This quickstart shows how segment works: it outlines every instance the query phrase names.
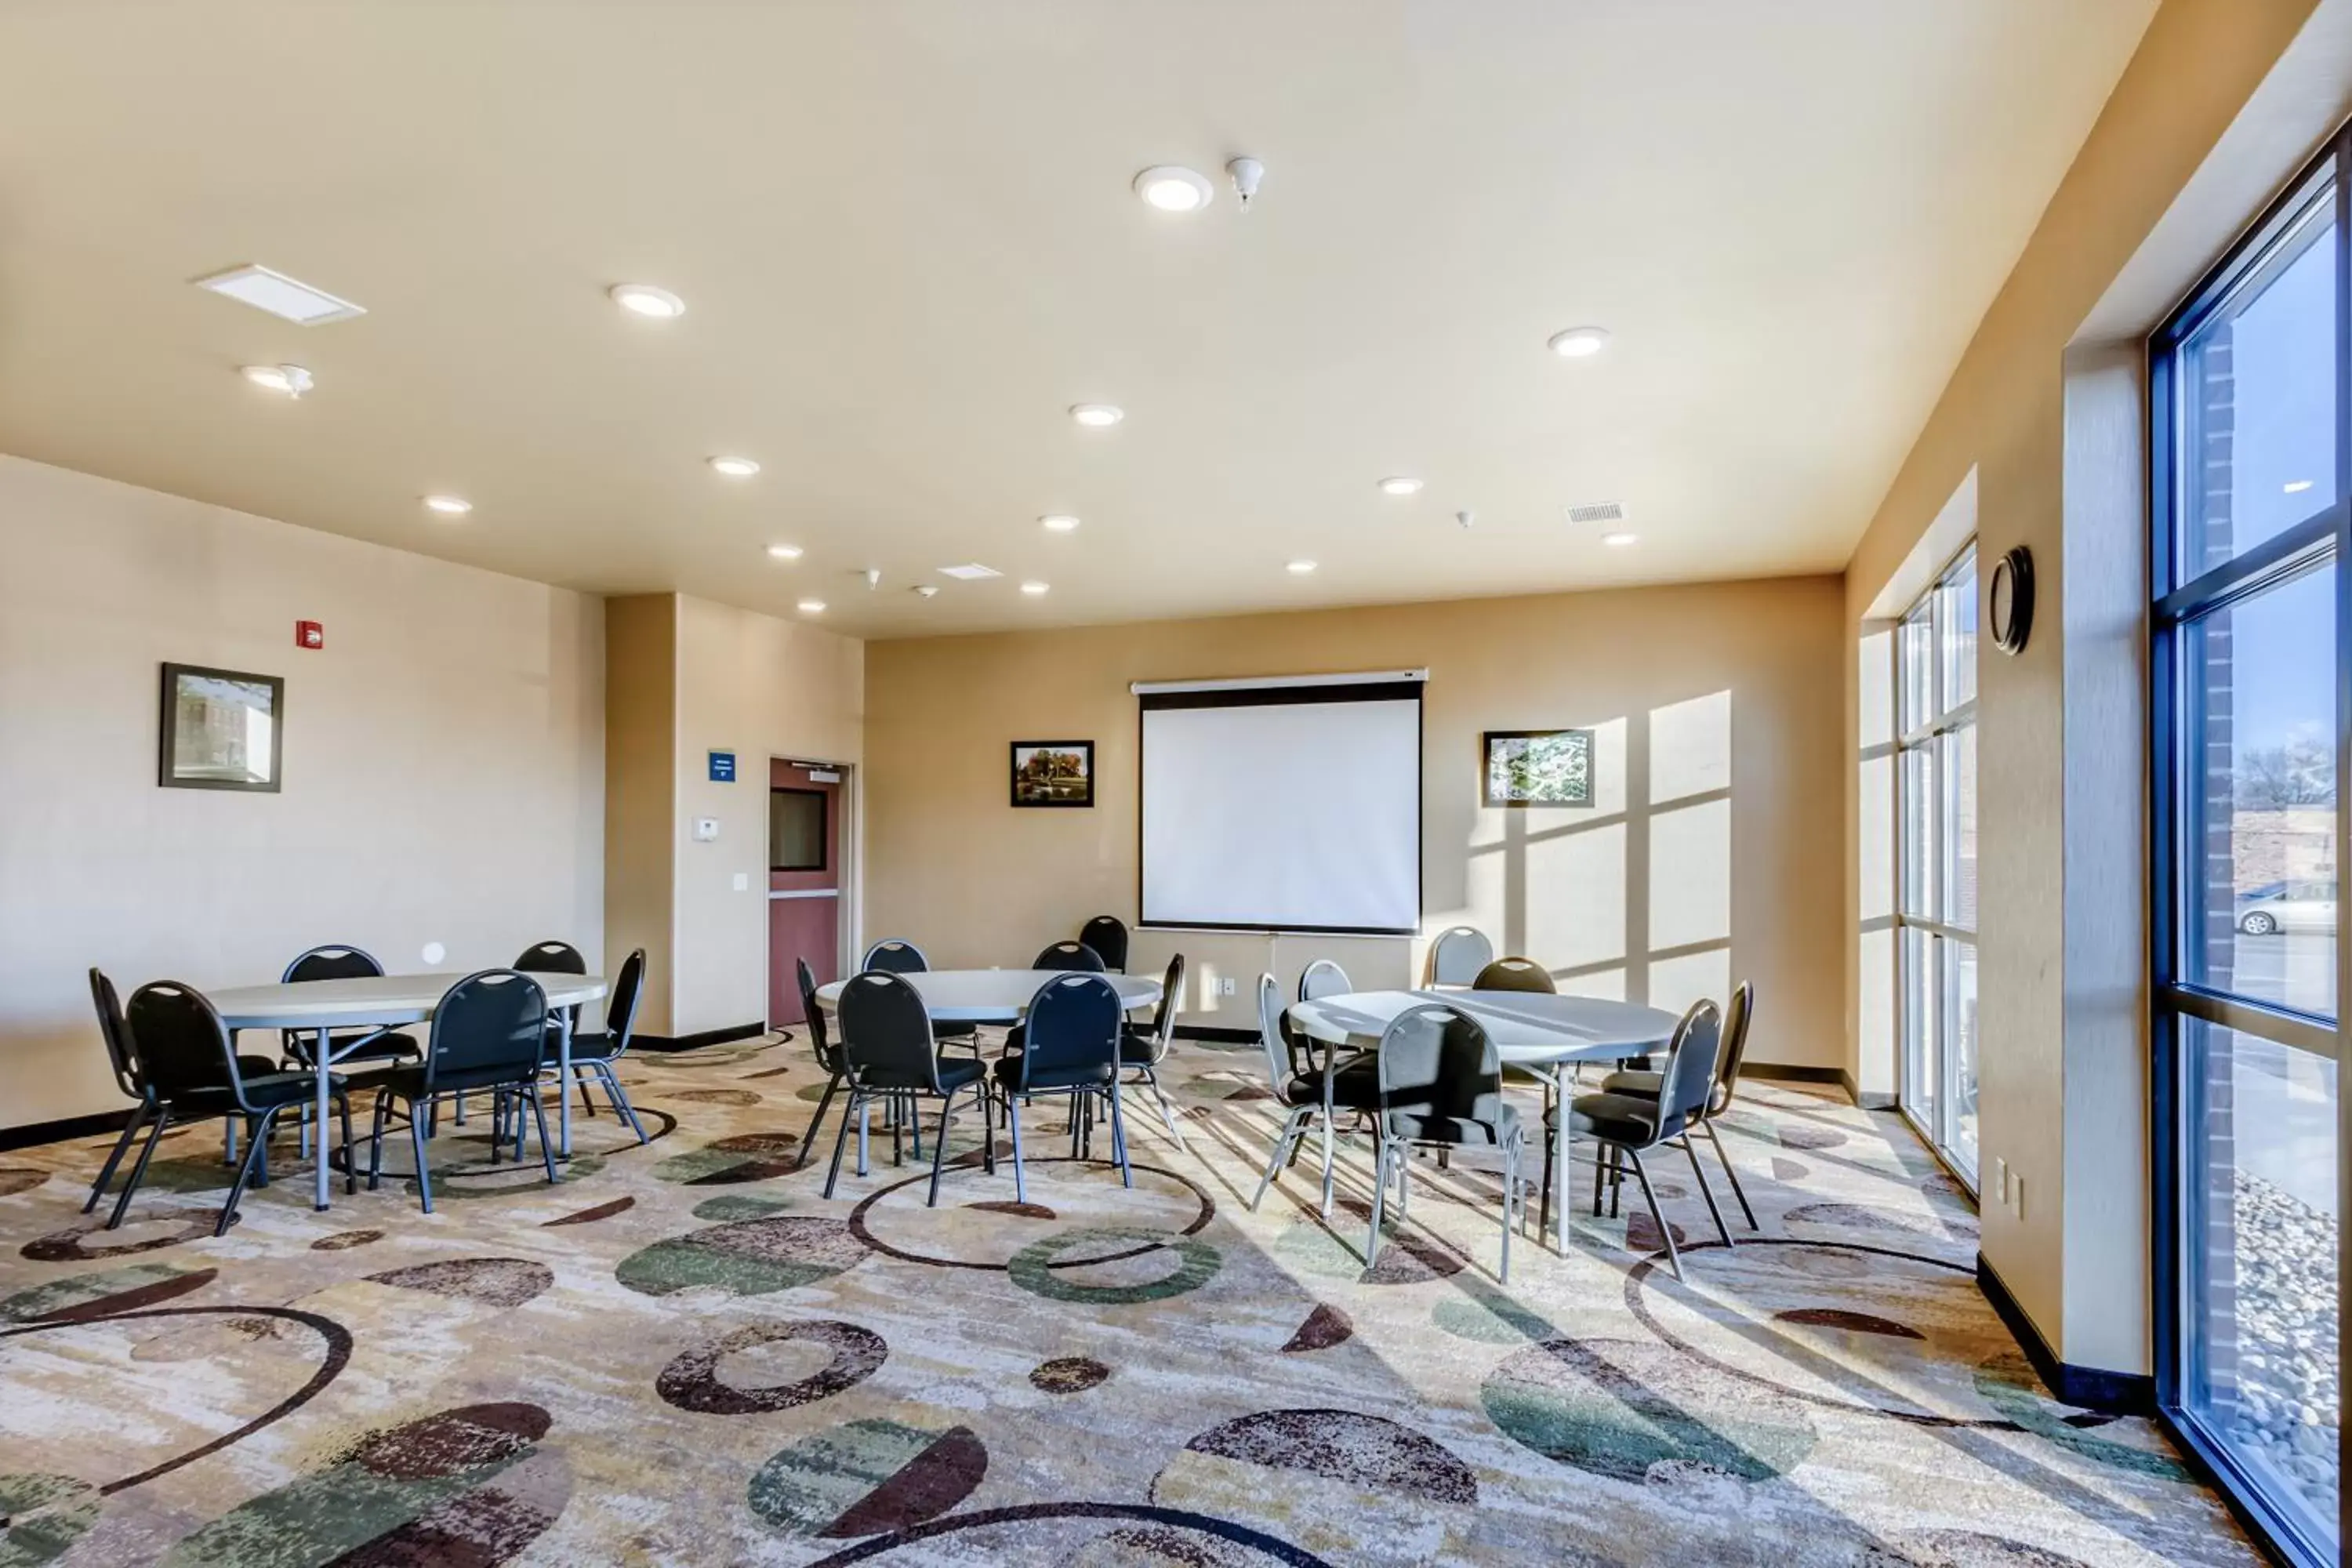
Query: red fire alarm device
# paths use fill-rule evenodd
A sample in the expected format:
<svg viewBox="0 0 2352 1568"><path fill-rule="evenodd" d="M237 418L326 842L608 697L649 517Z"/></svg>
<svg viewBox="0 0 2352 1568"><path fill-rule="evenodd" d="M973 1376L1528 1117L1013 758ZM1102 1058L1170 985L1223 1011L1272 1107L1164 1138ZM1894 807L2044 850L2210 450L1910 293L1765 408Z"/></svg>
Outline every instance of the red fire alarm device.
<svg viewBox="0 0 2352 1568"><path fill-rule="evenodd" d="M321 623L307 620L297 621L296 631L297 645L302 648L315 650L323 648L323 627Z"/></svg>

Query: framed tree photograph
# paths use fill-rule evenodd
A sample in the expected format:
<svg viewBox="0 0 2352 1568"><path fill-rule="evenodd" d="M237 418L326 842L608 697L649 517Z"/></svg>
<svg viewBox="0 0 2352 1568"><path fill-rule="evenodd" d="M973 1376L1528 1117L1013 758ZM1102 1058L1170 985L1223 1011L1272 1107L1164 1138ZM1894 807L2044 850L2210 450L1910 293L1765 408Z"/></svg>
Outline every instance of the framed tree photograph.
<svg viewBox="0 0 2352 1568"><path fill-rule="evenodd" d="M168 663L162 666L159 784L163 787L275 793L280 788L285 692L283 678Z"/></svg>
<svg viewBox="0 0 2352 1568"><path fill-rule="evenodd" d="M1593 731L1580 729L1524 731L1485 731L1483 738L1484 773L1484 804L1489 806L1558 806L1590 807L1593 803L1592 774Z"/></svg>
<svg viewBox="0 0 2352 1568"><path fill-rule="evenodd" d="M1094 803L1093 780L1094 743L1090 741L1039 741L1011 743L1011 805L1015 807L1091 807Z"/></svg>

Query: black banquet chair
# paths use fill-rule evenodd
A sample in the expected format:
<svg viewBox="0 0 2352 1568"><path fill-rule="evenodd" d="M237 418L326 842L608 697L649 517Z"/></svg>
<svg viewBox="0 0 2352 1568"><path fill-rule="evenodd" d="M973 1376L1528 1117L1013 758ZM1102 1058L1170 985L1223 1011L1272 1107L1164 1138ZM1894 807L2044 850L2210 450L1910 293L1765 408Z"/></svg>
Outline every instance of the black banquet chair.
<svg viewBox="0 0 2352 1568"><path fill-rule="evenodd" d="M1393 1017L1384 1030L1374 1062L1379 1085L1374 1190L1366 1257L1368 1264L1376 1257L1386 1187L1392 1170L1398 1184L1398 1220L1407 1218L1412 1147L1499 1149L1503 1157L1502 1241L1499 1277L1508 1279L1511 1237L1519 1207L1519 1167L1524 1138L1517 1110L1504 1099L1498 1050L1482 1024L1450 1005L1429 1004L1410 1008Z"/></svg>
<svg viewBox="0 0 2352 1568"><path fill-rule="evenodd" d="M1557 986L1549 972L1532 960L1514 956L1496 959L1487 963L1479 971L1472 983L1473 990L1557 994Z"/></svg>
<svg viewBox="0 0 2352 1568"><path fill-rule="evenodd" d="M1308 1127L1319 1117L1323 1130L1324 1157L1321 1213L1328 1218L1333 1204L1335 1118L1340 1113L1370 1112L1378 1106L1378 1085L1372 1061L1360 1054L1334 1068L1315 1064L1315 1042L1302 1040L1283 1019L1278 986L1273 974L1262 973L1257 982L1260 1037L1275 1100L1286 1113L1261 1184L1248 1205L1254 1213L1283 1168L1296 1159ZM1337 1048L1325 1047L1326 1063Z"/></svg>
<svg viewBox="0 0 2352 1568"><path fill-rule="evenodd" d="M525 1133L520 1111L526 1103L536 1119L547 1181L559 1180L538 1084L547 1058L548 1007L543 988L528 975L513 970L486 970L463 977L446 991L433 1015L425 1060L378 1075L371 1145L370 1190L380 1186L382 1145L390 1120L397 1118L408 1125L423 1211L434 1213L425 1144L427 1118L440 1100L469 1091L488 1090L493 1096L492 1160L498 1160L508 1117L511 1113L516 1159L520 1160Z"/></svg>
<svg viewBox="0 0 2352 1568"><path fill-rule="evenodd" d="M796 982L803 1005L805 1026L819 1066L828 1076L826 1086L802 1142L794 1168L805 1167L810 1152L834 1097L845 1079L847 1068L843 1052L832 1037L832 1030L821 1008L814 976L804 957L795 960Z"/></svg>
<svg viewBox="0 0 2352 1568"><path fill-rule="evenodd" d="M1754 985L1744 982L1736 988L1724 1013L1721 1045L1714 1086L1706 1108L1694 1118L1693 1125L1713 1144L1751 1231L1760 1228L1735 1167L1713 1124L1727 1110L1736 1094L1753 1014ZM1610 1073L1601 1083L1601 1092L1642 1096L1655 1100L1661 1091L1662 1075L1654 1071L1627 1070Z"/></svg>
<svg viewBox="0 0 2352 1568"><path fill-rule="evenodd" d="M1082 941L1067 940L1050 944L1039 952L1030 967L1036 971L1103 973L1108 971L1101 953Z"/></svg>
<svg viewBox="0 0 2352 1568"><path fill-rule="evenodd" d="M986 1066L973 1058L946 1058L939 1052L922 999L902 974L869 970L846 981L836 1005L848 1095L823 1196L833 1198L852 1121L860 1123L861 1171L864 1167L864 1114L877 1095L897 1103L910 1103L913 1096L929 1096L941 1102L928 1199L929 1206L937 1206L949 1126L957 1095L976 1086L987 1119ZM992 1173L992 1147L988 1147L983 1160Z"/></svg>
<svg viewBox="0 0 2352 1568"><path fill-rule="evenodd" d="M591 1032L574 1032L570 1055L572 1069L581 1083L583 1101L587 1100L586 1085L592 1077L601 1084L611 1104L636 1135L641 1145L651 1142L617 1076L616 1064L626 1052L633 1037L635 1017L642 990L646 960L645 949L635 949L623 963L606 1003L604 1028Z"/></svg>
<svg viewBox="0 0 2352 1568"><path fill-rule="evenodd" d="M354 1028L329 1032L333 1065L348 1076L387 1063L418 1059L422 1049L413 1035L384 1028ZM367 952L347 943L329 943L309 949L296 957L281 974L281 984L299 984L342 979L382 977L386 973L382 963ZM316 1036L312 1030L285 1030L281 1032L282 1066L311 1071ZM301 1116L303 1152L308 1152L308 1118Z"/></svg>
<svg viewBox="0 0 2352 1568"><path fill-rule="evenodd" d="M1107 971L1112 973L1125 973L1129 957L1129 935L1128 926L1115 916L1099 915L1087 921L1082 929L1077 941L1099 955Z"/></svg>
<svg viewBox="0 0 2352 1568"><path fill-rule="evenodd" d="M1612 1188L1612 1212L1615 1213L1623 1165L1630 1162L1677 1280L1683 1278L1678 1247L1660 1208L1640 1155L1662 1146L1678 1144L1686 1155L1706 1205L1727 1248L1733 1241L1687 1133L1708 1104L1714 1089L1722 1031L1722 1015L1713 1001L1700 1001L1684 1014L1668 1046L1656 1096L1599 1091L1577 1096L1568 1106L1572 1132L1594 1139L1601 1147L1595 1163L1594 1213L1600 1215L1604 1182ZM1543 1209L1538 1217L1538 1233L1548 1225L1552 1169L1549 1152L1557 1110L1547 1120Z"/></svg>
<svg viewBox="0 0 2352 1568"><path fill-rule="evenodd" d="M267 1186L267 1149L271 1125L279 1112L312 1102L317 1082L310 1072L278 1072L248 1078L242 1072L229 1033L211 1002L194 988L168 979L142 986L131 997L124 1012L138 1079L153 1098L154 1124L108 1222L109 1230L119 1227L163 1133L171 1123L223 1116L244 1119L249 1129L248 1146L214 1231L215 1237L226 1234L248 1184ZM347 1085L331 1075L330 1096L341 1113L347 1191L356 1191Z"/></svg>
<svg viewBox="0 0 2352 1568"><path fill-rule="evenodd" d="M1480 972L1495 959L1493 945L1484 933L1470 926L1454 926L1438 934L1429 952L1426 983L1429 986L1473 987Z"/></svg>
<svg viewBox="0 0 2352 1568"><path fill-rule="evenodd" d="M142 1079L118 991L110 978L96 967L89 969L89 977L101 1037L119 1090L136 1104L100 1170L81 1212L93 1213L135 1137L158 1109L154 1095ZM273 1076L280 1070L277 1062L268 1058L240 1055L236 1058L240 1075L248 1079ZM237 1121L232 1117L227 1123L233 1129Z"/></svg>
<svg viewBox="0 0 2352 1568"><path fill-rule="evenodd" d="M1024 1018L1025 1049L998 1059L993 1068L996 1089L1003 1102L1012 1142L1017 1200L1026 1202L1016 1100L1029 1100L1039 1095L1067 1095L1074 1155L1081 1149L1096 1100L1108 1099L1114 1153L1125 1186L1133 1186L1124 1136L1118 1067L1123 1016L1118 993L1104 974L1073 972L1052 978L1035 994Z"/></svg>
<svg viewBox="0 0 2352 1568"><path fill-rule="evenodd" d="M904 939L889 938L877 942L868 948L860 965L861 972L878 971L901 974L929 973L928 958L916 944ZM977 1024L966 1021L934 1021L931 1027L935 1037L942 1042L954 1041L971 1045L976 1058L980 1052Z"/></svg>
<svg viewBox="0 0 2352 1568"><path fill-rule="evenodd" d="M1173 957L1164 975L1162 993L1149 1026L1139 1028L1129 1023L1122 1030L1119 1059L1122 1073L1132 1075L1131 1082L1149 1089L1162 1112L1169 1133L1181 1151L1187 1148L1172 1108L1159 1081L1156 1071L1170 1051L1186 973L1186 959L1180 953Z"/></svg>

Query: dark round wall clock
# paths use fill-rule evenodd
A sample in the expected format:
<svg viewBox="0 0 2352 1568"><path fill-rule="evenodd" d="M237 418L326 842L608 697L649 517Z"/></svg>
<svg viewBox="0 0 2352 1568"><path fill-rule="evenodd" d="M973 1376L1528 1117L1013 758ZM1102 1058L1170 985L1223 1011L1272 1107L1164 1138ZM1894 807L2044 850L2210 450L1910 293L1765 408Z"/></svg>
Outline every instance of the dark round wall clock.
<svg viewBox="0 0 2352 1568"><path fill-rule="evenodd" d="M1994 566L1988 588L1988 616L1993 642L2001 653L2014 656L2026 646L2031 632L2034 605L2034 580L2031 551L2021 545L2010 550Z"/></svg>

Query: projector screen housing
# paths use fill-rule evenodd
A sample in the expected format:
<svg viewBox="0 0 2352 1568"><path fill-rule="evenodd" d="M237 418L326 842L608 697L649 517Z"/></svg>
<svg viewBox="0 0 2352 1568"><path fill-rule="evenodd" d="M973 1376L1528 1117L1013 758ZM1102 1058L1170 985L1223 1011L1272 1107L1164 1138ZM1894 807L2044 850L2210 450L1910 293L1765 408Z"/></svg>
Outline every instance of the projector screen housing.
<svg viewBox="0 0 2352 1568"><path fill-rule="evenodd" d="M1145 928L1410 936L1418 931L1422 901L1422 681L1415 678L1305 678L1294 680L1140 689L1140 919Z"/></svg>

